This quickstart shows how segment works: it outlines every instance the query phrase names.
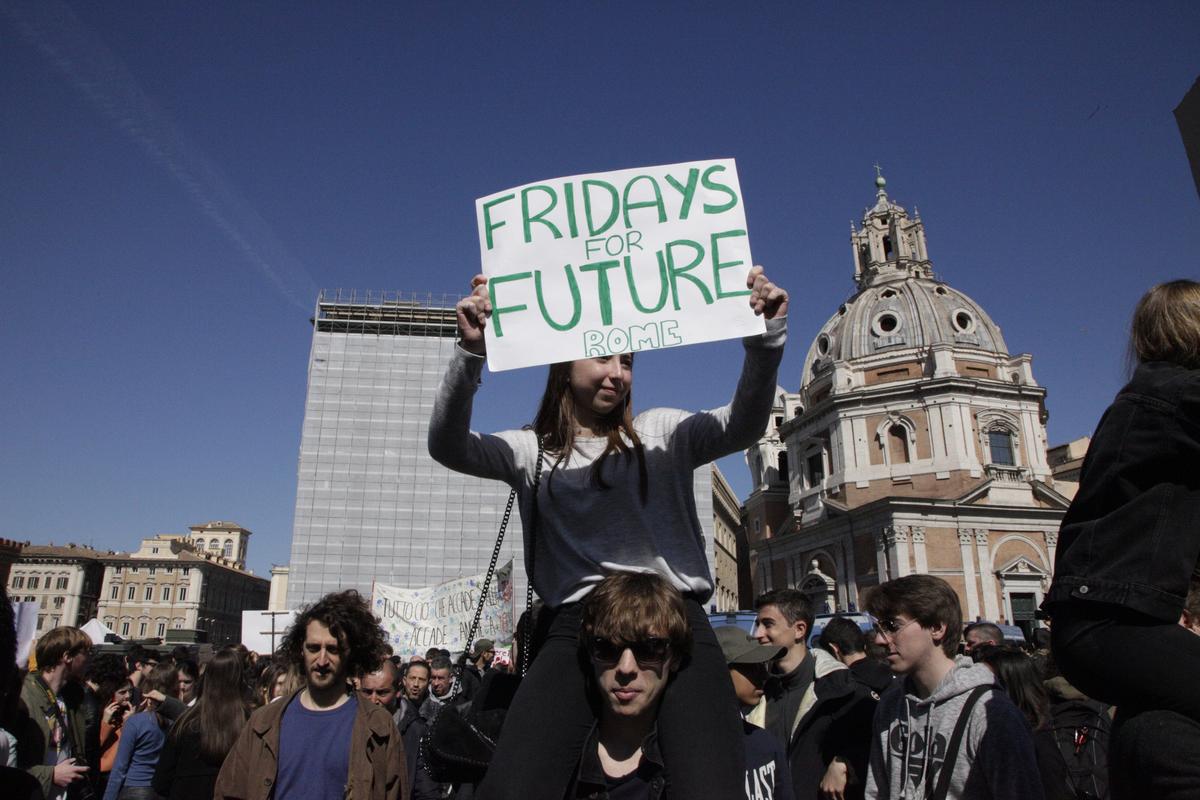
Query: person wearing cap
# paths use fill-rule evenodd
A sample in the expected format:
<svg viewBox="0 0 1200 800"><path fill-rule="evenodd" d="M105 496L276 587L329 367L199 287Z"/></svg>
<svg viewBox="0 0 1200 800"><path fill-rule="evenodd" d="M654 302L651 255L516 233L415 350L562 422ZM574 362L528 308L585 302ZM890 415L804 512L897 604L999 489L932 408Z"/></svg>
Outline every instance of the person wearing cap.
<svg viewBox="0 0 1200 800"><path fill-rule="evenodd" d="M495 649L493 640L481 638L475 641L467 655L468 663L464 665L459 676L461 687L460 700L471 700L478 692L481 686L484 675L488 672L495 656Z"/></svg>
<svg viewBox="0 0 1200 800"><path fill-rule="evenodd" d="M736 626L719 626L714 629L728 667L742 716L746 759L745 788L747 800L795 800L786 750L778 738L746 718L760 707L768 674L769 663L782 657L787 650L781 646L763 645Z"/></svg>

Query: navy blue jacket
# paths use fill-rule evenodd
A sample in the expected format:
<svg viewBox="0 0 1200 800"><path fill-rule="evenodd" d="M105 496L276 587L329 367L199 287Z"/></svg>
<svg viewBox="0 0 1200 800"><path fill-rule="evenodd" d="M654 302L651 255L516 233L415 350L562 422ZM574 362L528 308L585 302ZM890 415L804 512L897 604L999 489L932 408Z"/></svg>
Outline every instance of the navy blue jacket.
<svg viewBox="0 0 1200 800"><path fill-rule="evenodd" d="M1140 364L1129 384L1122 389L1099 423L1083 465L1079 489L1062 522L1053 581L1043 606L1052 614L1060 604L1098 602L1122 606L1164 622L1177 622L1184 604L1190 578L1200 558L1200 372L1163 361Z"/></svg>

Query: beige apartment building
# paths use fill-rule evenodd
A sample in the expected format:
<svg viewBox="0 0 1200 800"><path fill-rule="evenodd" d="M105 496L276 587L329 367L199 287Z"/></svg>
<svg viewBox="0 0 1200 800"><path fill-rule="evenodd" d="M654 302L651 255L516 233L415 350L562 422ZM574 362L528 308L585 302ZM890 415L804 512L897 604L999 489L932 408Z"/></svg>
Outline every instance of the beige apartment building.
<svg viewBox="0 0 1200 800"><path fill-rule="evenodd" d="M206 632L210 643L217 645L241 641L241 611L267 608L270 582L238 567L234 561L224 557L226 528L221 529L220 539L210 539L211 534L202 526L193 526L191 535L162 534L144 539L136 552L107 557L97 614L100 621L124 638L165 637L169 630L194 630ZM231 554L245 558L245 549L235 544ZM202 551L194 539L202 536L207 544ZM208 548L208 541L220 541L219 548Z"/></svg>
<svg viewBox="0 0 1200 800"><path fill-rule="evenodd" d="M20 550L17 559L11 566L7 586L10 599L16 602L37 602L39 606L37 633L61 626L81 626L95 616L105 567L105 560L110 554L74 544L61 546L25 544Z"/></svg>

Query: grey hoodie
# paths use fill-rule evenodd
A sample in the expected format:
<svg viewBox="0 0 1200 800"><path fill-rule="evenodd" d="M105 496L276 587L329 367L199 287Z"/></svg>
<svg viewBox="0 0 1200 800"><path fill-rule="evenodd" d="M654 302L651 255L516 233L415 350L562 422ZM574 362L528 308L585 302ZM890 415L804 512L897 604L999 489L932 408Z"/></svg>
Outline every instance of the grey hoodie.
<svg viewBox="0 0 1200 800"><path fill-rule="evenodd" d="M876 711L866 797L893 800L923 800L933 794L954 728L971 690L980 685L996 686L980 698L973 708L952 769L947 800L1041 800L1043 794L1030 730L1022 714L1013 704L988 667L960 656L954 667L926 700L915 696L910 679L894 682L882 695Z"/></svg>

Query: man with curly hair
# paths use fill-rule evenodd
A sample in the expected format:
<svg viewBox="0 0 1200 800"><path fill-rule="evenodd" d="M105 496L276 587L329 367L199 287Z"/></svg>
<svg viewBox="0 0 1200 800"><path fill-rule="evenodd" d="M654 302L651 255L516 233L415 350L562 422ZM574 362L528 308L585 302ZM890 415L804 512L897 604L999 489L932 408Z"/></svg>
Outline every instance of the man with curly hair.
<svg viewBox="0 0 1200 800"><path fill-rule="evenodd" d="M329 594L299 612L280 649L303 674L307 685L275 703L266 704L252 715L222 767L213 797L267 800L271 797L339 800L344 797L379 800L407 800L410 791L402 740L387 710L353 693L348 679L374 669L384 658L386 639L367 602L355 590Z"/></svg>

